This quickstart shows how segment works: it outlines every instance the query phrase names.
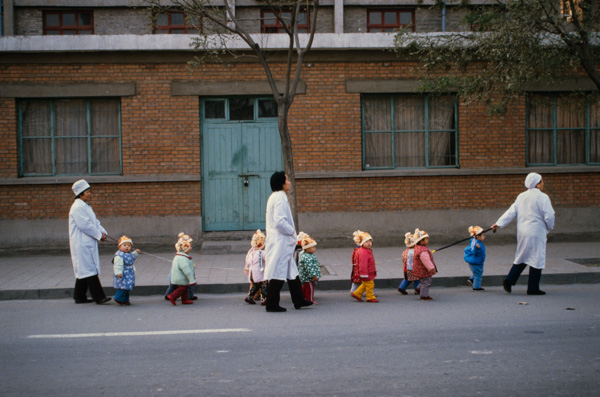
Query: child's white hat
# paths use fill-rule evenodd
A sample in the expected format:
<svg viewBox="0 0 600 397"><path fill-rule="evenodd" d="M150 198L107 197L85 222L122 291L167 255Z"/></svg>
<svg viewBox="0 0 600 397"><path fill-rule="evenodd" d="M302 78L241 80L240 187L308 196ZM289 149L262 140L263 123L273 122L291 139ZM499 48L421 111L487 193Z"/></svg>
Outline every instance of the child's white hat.
<svg viewBox="0 0 600 397"><path fill-rule="evenodd" d="M191 249L192 238L188 235L187 235L183 232L178 235L179 239L177 243L175 245L176 251L181 252L188 253Z"/></svg>
<svg viewBox="0 0 600 397"><path fill-rule="evenodd" d="M421 230L417 228L414 233L413 236L413 240L415 245L416 244L422 240L429 237L429 235L423 230Z"/></svg>
<svg viewBox="0 0 600 397"><path fill-rule="evenodd" d="M261 231L260 229L255 232L255 233L252 238L251 242L251 246L255 248L260 248L264 246L265 240L265 236Z"/></svg>
<svg viewBox="0 0 600 397"><path fill-rule="evenodd" d="M354 240L357 245L362 246L369 240L374 241L369 233L358 230L354 232Z"/></svg>
<svg viewBox="0 0 600 397"><path fill-rule="evenodd" d="M90 188L89 184L86 180L82 179L77 181L72 185L72 189L76 197L78 196L86 190Z"/></svg>
<svg viewBox="0 0 600 397"><path fill-rule="evenodd" d="M468 229L469 232L471 237L478 235L479 235L483 232L483 228L482 228L479 226L470 226Z"/></svg>
<svg viewBox="0 0 600 397"><path fill-rule="evenodd" d="M413 248L416 243L414 240L414 235L409 232L408 231L405 235L405 245L409 248Z"/></svg>
<svg viewBox="0 0 600 397"><path fill-rule="evenodd" d="M300 232L298 236L299 238L298 237L299 242L302 247L303 251L311 247L317 246L317 242L307 234L303 232Z"/></svg>
<svg viewBox="0 0 600 397"><path fill-rule="evenodd" d="M132 245L133 247L133 244L132 239L127 236L123 235L118 241L118 247L119 247L123 244L128 243Z"/></svg>

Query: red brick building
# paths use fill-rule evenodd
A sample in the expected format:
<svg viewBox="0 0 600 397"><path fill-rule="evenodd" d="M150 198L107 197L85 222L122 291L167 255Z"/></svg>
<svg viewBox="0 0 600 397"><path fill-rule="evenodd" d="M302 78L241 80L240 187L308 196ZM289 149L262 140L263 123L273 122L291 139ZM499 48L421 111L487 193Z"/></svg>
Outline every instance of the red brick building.
<svg viewBox="0 0 600 397"><path fill-rule="evenodd" d="M113 238L125 233L140 241L170 243L181 230L201 238L209 231L254 230L264 222L264 203L269 193L268 174L282 168L270 95L262 67L254 60L232 58L190 69L186 63L192 58L188 35L127 34L118 17L129 14L131 26L145 26L130 8L92 0L87 8L74 8L72 2L22 1L3 2L4 34L0 40L0 245L4 248L31 244L66 245L68 212L73 199L70 185L83 177L94 187L94 210ZM490 226L523 190L525 174L534 171L542 174L557 214L556 234L600 234L600 111L598 105L586 104L581 109L565 111L560 102L563 91L586 88L586 80L565 79L565 86L539 89L540 105L533 105L522 98L502 117L489 117L485 104L466 105L452 95L440 99L414 93L417 83L415 64L386 51L393 39L387 33L366 33L371 16L391 8L346 4L342 19L336 14L337 0L324 4L323 19L302 74L302 85L290 113L290 131L293 141L300 228L319 240L350 237L355 229L369 230L376 240L401 244L404 233L418 227L445 239L464 236L469 225ZM415 3L407 9L416 27L434 31L439 16ZM72 14L92 32L55 36L47 29L58 12L58 30ZM283 78L285 64L275 64L276 78ZM279 49L280 43L271 35L266 44ZM455 27L457 19L449 10L448 24ZM240 7L241 12L252 12L252 6Z"/></svg>

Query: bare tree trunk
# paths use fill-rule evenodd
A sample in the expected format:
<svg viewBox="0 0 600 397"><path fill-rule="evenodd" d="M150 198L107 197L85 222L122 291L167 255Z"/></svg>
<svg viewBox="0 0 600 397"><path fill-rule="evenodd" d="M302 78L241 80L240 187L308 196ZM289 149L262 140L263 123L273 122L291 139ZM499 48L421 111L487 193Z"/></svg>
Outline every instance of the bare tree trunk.
<svg viewBox="0 0 600 397"><path fill-rule="evenodd" d="M284 162L284 170L290 181L292 186L288 194L288 198L292 214L297 231L300 231L298 220L295 173L293 162L293 149L288 127L288 119L289 105L282 100L278 102L278 127L280 136Z"/></svg>

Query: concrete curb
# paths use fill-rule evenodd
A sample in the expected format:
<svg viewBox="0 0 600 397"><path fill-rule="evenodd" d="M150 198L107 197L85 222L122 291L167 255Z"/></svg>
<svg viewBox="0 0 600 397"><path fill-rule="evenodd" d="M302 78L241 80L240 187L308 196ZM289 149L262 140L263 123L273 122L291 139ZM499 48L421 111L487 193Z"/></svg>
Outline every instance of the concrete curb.
<svg viewBox="0 0 600 397"><path fill-rule="evenodd" d="M14 290L0 291L0 301L14 300L59 299L72 298L73 288L48 288L46 289ZM589 284L600 284L600 272L590 272L586 273L570 273L542 274L542 285ZM231 284L204 284L196 285L195 290L196 294L210 294L247 293L249 283L233 283ZM442 287L468 287L466 282L467 276L455 276L453 277L434 277L431 288ZM316 291L349 291L350 285L349 280L326 280L317 282ZM148 286L135 286L132 296L144 296L163 295L168 285L152 285ZM401 282L402 278L376 279L376 289L396 289ZM492 276L484 276L482 285L485 287L490 286L500 286L504 276ZM115 292L114 287L104 287L107 296L113 296ZM527 275L523 275L517 285L527 285ZM283 289L287 291L287 283Z"/></svg>

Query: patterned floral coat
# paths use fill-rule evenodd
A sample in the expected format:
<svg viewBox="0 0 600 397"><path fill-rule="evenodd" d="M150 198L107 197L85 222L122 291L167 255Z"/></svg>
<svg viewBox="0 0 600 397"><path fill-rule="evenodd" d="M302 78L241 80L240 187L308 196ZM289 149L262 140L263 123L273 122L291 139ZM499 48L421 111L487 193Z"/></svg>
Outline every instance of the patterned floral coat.
<svg viewBox="0 0 600 397"><path fill-rule="evenodd" d="M131 291L135 285L135 271L134 262L139 254L134 251L130 253L126 253L119 250L115 254L112 261L114 265L113 270L114 270L113 277L113 288L120 289ZM124 277L117 277L117 275L121 275Z"/></svg>
<svg viewBox="0 0 600 397"><path fill-rule="evenodd" d="M312 281L315 276L320 279L321 278L321 274L319 262L317 258L314 254L309 254L305 252L302 252L299 259L298 269L301 282L308 282Z"/></svg>

